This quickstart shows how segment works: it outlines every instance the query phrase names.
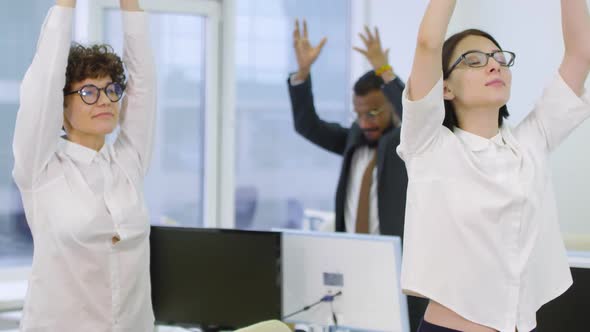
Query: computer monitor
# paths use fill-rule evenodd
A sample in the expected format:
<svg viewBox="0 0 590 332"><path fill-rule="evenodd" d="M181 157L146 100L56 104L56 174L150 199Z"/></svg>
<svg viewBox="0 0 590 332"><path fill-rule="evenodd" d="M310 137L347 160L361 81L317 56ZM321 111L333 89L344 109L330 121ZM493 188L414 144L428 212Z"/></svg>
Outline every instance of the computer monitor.
<svg viewBox="0 0 590 332"><path fill-rule="evenodd" d="M563 294L557 298L541 307L537 314L537 331L542 332L565 331L588 331L589 327L590 289L590 252L570 252L569 257L571 270L573 281L573 285Z"/></svg>
<svg viewBox="0 0 590 332"><path fill-rule="evenodd" d="M287 322L327 326L335 326L334 316L339 326L354 330L369 331L409 332L409 323L407 301L401 290L399 278L401 271L401 241L399 237L360 235L337 233L314 233L291 231L284 231L282 242L283 288L283 314L287 316L317 301L327 294L336 294L341 291L342 295L335 297L333 302L322 303L288 318Z"/></svg>
<svg viewBox="0 0 590 332"><path fill-rule="evenodd" d="M151 251L151 269L152 299L156 321L161 324L183 326L198 326L206 330L233 329L270 319L281 319L281 238L280 233L233 230L187 228L152 226L150 239Z"/></svg>

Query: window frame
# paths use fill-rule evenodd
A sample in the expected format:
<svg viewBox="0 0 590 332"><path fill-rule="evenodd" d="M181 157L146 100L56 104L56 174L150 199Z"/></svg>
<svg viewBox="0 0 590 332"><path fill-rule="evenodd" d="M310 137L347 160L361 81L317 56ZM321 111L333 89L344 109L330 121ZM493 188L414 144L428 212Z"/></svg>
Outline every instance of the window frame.
<svg viewBox="0 0 590 332"><path fill-rule="evenodd" d="M140 5L144 11L156 13L175 13L202 16L206 18L205 65L205 103L204 126L205 130L204 137L204 155L203 203L202 201L203 214L202 226L207 227L218 227L219 214L221 210L220 204L221 200L217 199L219 188L219 182L222 177L219 148L221 144L220 139L220 101L224 100L220 97L221 68L219 58L220 53L221 19L222 10L221 3L217 1L168 0L164 2L155 0L143 0ZM87 39L91 43L99 43L104 41L103 26L106 10L119 8L119 0L86 0L85 6L80 6L82 17L86 17L87 27ZM84 36L77 36L79 40L84 40Z"/></svg>

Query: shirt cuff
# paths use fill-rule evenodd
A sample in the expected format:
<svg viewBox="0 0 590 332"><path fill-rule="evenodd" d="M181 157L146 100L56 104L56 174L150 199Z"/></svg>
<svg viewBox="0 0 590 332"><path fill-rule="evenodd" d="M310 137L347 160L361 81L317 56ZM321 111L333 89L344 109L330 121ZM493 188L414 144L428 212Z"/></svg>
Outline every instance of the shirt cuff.
<svg viewBox="0 0 590 332"><path fill-rule="evenodd" d="M290 76L290 82L291 86L297 86L302 84L306 81L297 78L297 74L295 73Z"/></svg>
<svg viewBox="0 0 590 332"><path fill-rule="evenodd" d="M578 96L570 87L559 73L557 73L555 78L549 86L545 89L544 99L548 98L549 99L559 99L561 102L566 104L566 108L574 108L588 106L590 105L590 92L584 86L584 89L581 96Z"/></svg>
<svg viewBox="0 0 590 332"><path fill-rule="evenodd" d="M401 130L400 144L397 149L398 154L405 162L410 155L422 153L432 145L440 133L441 127L443 123L445 114L443 98L443 80L441 75L441 77L426 96L419 100L411 101L408 97L410 84L407 85L402 95L403 110L404 118Z"/></svg>
<svg viewBox="0 0 590 332"><path fill-rule="evenodd" d="M442 75L440 78L426 96L421 99L413 101L409 99L409 94L410 84L407 85L402 94L402 101L404 113L404 117L410 117L414 118L419 117L423 117L425 121L433 121L440 125L444 117L444 103L443 88L444 88ZM441 113L442 117L439 122L438 116L431 116L432 112ZM438 112L441 107L443 108L443 112Z"/></svg>

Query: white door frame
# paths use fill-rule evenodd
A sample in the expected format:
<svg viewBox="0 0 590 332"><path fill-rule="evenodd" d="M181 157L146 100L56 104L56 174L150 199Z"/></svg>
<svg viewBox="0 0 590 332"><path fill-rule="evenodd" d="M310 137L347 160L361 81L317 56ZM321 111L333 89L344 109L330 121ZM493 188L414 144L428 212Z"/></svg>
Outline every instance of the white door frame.
<svg viewBox="0 0 590 332"><path fill-rule="evenodd" d="M236 103L235 47L236 41L236 23L237 19L236 4L236 0L221 0L222 10L223 14L222 21L222 38L221 61L222 65L221 76L221 80L220 139L219 149L220 155L219 167L220 171L218 199L219 203L218 208L218 227L225 228L235 228L235 147L236 143L235 138L236 125L235 121Z"/></svg>

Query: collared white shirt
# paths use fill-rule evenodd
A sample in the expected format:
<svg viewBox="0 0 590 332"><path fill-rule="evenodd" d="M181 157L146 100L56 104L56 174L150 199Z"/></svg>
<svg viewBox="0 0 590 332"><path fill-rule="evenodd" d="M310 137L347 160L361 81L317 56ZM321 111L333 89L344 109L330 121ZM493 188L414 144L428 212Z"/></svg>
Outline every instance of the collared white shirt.
<svg viewBox="0 0 590 332"><path fill-rule="evenodd" d="M536 327L536 311L544 304L563 293L572 283L564 245L560 233L548 162L550 152L576 127L590 115L590 98L578 98L559 75L547 88L533 111L513 130L504 125L500 130L501 137L485 141L462 131L452 132L442 125L444 117L443 82L442 77L425 98L410 102L406 90L403 96L404 116L398 153L406 164L409 179L407 199L401 284L405 293L424 296L442 304L467 319L503 332L529 331Z"/></svg>
<svg viewBox="0 0 590 332"><path fill-rule="evenodd" d="M511 181L518 169L519 165L518 153L516 148L509 145L504 139L500 131L490 140L455 127L454 134L459 138L466 148L472 151L474 160L477 164L479 169L488 177L498 182L502 182Z"/></svg>
<svg viewBox="0 0 590 332"><path fill-rule="evenodd" d="M363 175L366 169L376 152L376 148L371 148L367 146L362 146L355 149L352 156L347 187L344 215L347 233L356 233L357 214ZM377 165L375 165L372 176L373 178L370 189L369 208L369 234L379 234L378 204L377 189Z"/></svg>
<svg viewBox="0 0 590 332"><path fill-rule="evenodd" d="M121 132L113 145L106 145L98 152L59 137L63 119L63 90L68 55L72 33L73 9L54 6L48 14L43 26L34 59L23 80L13 146L15 161L13 175L22 195L24 208L34 239L34 256L21 325L22 332L67 332L72 331L105 332L144 332L153 330L154 323L149 272L149 217L143 199L143 179L148 167L152 148L156 106L155 71L150 49L146 14L142 12L123 12L125 46L123 59L130 78L121 109ZM113 236L121 240L113 245Z"/></svg>
<svg viewBox="0 0 590 332"><path fill-rule="evenodd" d="M110 146L105 144L98 152L94 150L78 144L68 141L64 136L62 138L61 144L65 153L70 156L75 167L79 170L81 175L96 199L102 200L105 190L105 182L109 184L112 182L112 175L109 166L111 159L109 154Z"/></svg>

